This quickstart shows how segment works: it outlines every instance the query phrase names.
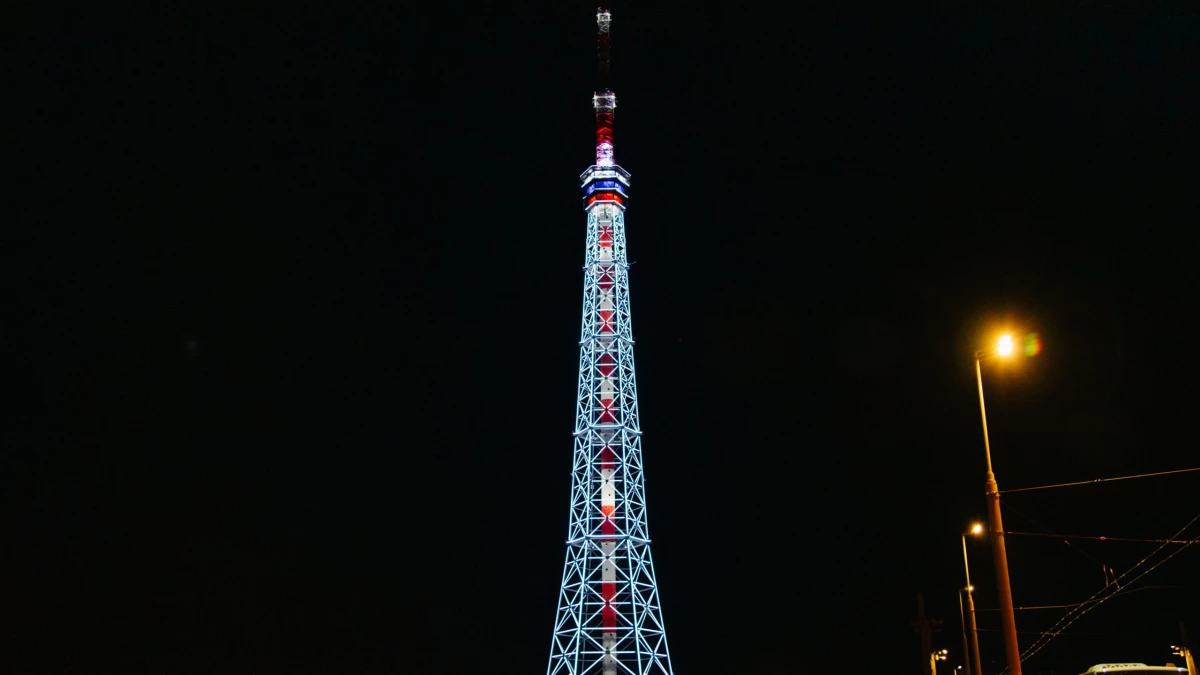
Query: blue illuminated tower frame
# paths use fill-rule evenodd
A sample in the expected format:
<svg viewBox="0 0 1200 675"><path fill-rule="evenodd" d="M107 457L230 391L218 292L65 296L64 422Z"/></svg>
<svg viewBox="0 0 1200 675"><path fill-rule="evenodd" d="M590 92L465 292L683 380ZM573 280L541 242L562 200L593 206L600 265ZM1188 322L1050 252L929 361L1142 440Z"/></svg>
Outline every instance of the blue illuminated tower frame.
<svg viewBox="0 0 1200 675"><path fill-rule="evenodd" d="M629 299L629 273L624 216L631 176L613 160L612 131L616 97L608 87L608 38L612 14L603 6L598 12L600 71L600 89L593 98L597 122L596 163L581 175L587 218L579 373L567 551L547 671L549 675L673 675L651 555L647 520Z"/></svg>

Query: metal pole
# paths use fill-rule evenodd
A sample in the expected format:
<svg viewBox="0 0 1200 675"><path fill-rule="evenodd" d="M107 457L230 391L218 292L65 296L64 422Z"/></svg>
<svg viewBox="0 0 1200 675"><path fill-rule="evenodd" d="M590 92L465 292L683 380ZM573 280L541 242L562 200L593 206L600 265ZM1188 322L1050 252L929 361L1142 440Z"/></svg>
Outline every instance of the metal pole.
<svg viewBox="0 0 1200 675"><path fill-rule="evenodd" d="M969 567L965 542L965 533L962 537L962 542L964 558L964 569L966 581L967 603L969 622L969 629L971 637L971 654L975 675L982 675L981 660L979 649L975 610L973 600L973 591L969 576ZM961 605L961 594L960 596L960 607Z"/></svg>
<svg viewBox="0 0 1200 675"><path fill-rule="evenodd" d="M933 651L930 655L930 661L931 675L937 675L936 667L937 657L937 653Z"/></svg>
<svg viewBox="0 0 1200 675"><path fill-rule="evenodd" d="M982 675L981 662L981 658L979 648L975 609L973 601L973 591L967 590L967 614L973 654L973 662L975 670L975 675Z"/></svg>
<svg viewBox="0 0 1200 675"><path fill-rule="evenodd" d="M1182 644L1182 651L1187 669L1189 675L1197 675L1197 668L1193 657L1191 648L1185 623L1181 620L1180 625Z"/></svg>
<svg viewBox="0 0 1200 675"><path fill-rule="evenodd" d="M1000 510L999 491L992 469L986 419L980 364L980 353L976 353L975 365L987 464L987 472L985 480L985 493L988 503L988 516L996 573L1003 634L1008 667L1011 675L1022 675L1019 645L1017 641L1016 629L1004 539L1004 534Z"/></svg>
<svg viewBox="0 0 1200 675"><path fill-rule="evenodd" d="M961 591L961 589L958 594L958 598L960 607L960 625L962 628L962 640L964 668L965 675L971 675L971 667L970 652L966 635L966 624L964 615Z"/></svg>

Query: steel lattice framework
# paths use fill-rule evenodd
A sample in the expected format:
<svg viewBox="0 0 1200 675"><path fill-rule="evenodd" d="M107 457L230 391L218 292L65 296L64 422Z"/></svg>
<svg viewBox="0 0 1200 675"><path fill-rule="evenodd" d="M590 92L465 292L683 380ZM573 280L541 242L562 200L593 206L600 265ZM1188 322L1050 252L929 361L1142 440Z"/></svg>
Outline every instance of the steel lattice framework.
<svg viewBox="0 0 1200 675"><path fill-rule="evenodd" d="M624 217L630 174L613 162L613 121L616 98L608 86L610 12L603 7L597 12L601 89L593 98L597 124L596 163L581 175L587 218L579 374L567 550L548 667L548 675L672 674L650 548L647 520L629 298L629 274Z"/></svg>

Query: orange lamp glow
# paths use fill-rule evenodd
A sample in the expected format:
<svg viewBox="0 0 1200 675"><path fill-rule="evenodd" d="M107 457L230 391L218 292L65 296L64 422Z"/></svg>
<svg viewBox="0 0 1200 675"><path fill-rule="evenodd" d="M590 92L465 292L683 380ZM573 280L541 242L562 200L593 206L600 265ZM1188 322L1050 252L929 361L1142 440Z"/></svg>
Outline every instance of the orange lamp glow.
<svg viewBox="0 0 1200 675"><path fill-rule="evenodd" d="M1004 335L999 340L997 346L997 353L1002 356L1007 356L1011 354L1013 350L1013 340L1011 335Z"/></svg>

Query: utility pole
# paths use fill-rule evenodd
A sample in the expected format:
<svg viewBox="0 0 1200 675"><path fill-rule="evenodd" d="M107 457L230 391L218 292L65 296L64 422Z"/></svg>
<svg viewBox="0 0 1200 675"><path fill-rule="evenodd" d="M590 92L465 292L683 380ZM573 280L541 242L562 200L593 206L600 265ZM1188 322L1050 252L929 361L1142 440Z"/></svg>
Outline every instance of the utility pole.
<svg viewBox="0 0 1200 675"><path fill-rule="evenodd" d="M1192 653L1191 644L1187 632L1185 623L1181 620L1180 625L1181 636L1182 642L1180 651L1185 660L1185 663L1188 671L1188 675L1198 675L1196 665Z"/></svg>
<svg viewBox="0 0 1200 675"><path fill-rule="evenodd" d="M982 675L981 659L979 648L975 609L973 598L974 587L971 583L969 573L969 565L965 540L966 533L961 534L964 562L964 570L966 585L959 594L961 612L962 592L967 592L967 617L969 621L969 630L971 638L971 650L964 655L964 659L970 659L972 664L975 675ZM977 534L982 528L977 524L972 529L972 533ZM969 665L966 670L972 670Z"/></svg>
<svg viewBox="0 0 1200 675"><path fill-rule="evenodd" d="M931 672L930 675L937 675L936 664L938 660L946 660L948 657L948 650L942 650L930 653L930 668Z"/></svg>
<svg viewBox="0 0 1200 675"><path fill-rule="evenodd" d="M967 596L967 615L969 630L971 638L971 645L970 656L973 667L973 671L974 675L982 675L981 659L978 640L978 630L977 630L975 609L973 599L973 587L969 586L965 589ZM960 593L960 603L961 601L961 591Z"/></svg>
<svg viewBox="0 0 1200 675"><path fill-rule="evenodd" d="M923 593L917 593L918 611L918 618L912 622L915 632L919 634L921 642L921 654L926 657L934 652L932 643L933 632L941 629L942 620L931 620L926 617ZM924 663L922 667L922 672L924 672Z"/></svg>
<svg viewBox="0 0 1200 675"><path fill-rule="evenodd" d="M1001 618L1001 623L1007 661L1010 675L1022 675L1020 652L1016 629L1000 506L1000 493L992 467L980 364L980 360L991 354L981 351L975 353L975 367L984 440L987 471L985 478L985 494L988 506L988 520L993 551ZM1005 355L1012 352L1011 338L1005 335L995 353Z"/></svg>
<svg viewBox="0 0 1200 675"><path fill-rule="evenodd" d="M965 675L971 675L972 669L970 655L966 633L966 624L964 615L961 590L958 597L960 608L960 621L962 640L964 668Z"/></svg>

